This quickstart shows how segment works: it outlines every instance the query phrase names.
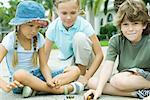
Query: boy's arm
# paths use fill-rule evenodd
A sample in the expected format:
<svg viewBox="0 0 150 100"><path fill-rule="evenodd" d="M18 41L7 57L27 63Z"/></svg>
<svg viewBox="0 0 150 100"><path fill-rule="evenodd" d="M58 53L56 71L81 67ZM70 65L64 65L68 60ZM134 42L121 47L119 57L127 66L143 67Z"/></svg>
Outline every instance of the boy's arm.
<svg viewBox="0 0 150 100"><path fill-rule="evenodd" d="M112 61L106 60L101 68L101 71L99 75L99 80L97 88L94 95L94 100L95 100L99 97L101 96L103 89L108 80L112 73L114 65L114 62Z"/></svg>

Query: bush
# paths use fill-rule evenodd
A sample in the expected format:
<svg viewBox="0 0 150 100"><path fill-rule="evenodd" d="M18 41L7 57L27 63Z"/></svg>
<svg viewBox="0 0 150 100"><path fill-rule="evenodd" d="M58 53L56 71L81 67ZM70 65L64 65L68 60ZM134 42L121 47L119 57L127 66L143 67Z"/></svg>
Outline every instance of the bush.
<svg viewBox="0 0 150 100"><path fill-rule="evenodd" d="M106 39L107 40L111 38L109 37L111 37L115 34L117 33L117 29L111 22L110 24L106 24L106 25L100 28L100 34L98 34L98 38L101 40L105 40Z"/></svg>

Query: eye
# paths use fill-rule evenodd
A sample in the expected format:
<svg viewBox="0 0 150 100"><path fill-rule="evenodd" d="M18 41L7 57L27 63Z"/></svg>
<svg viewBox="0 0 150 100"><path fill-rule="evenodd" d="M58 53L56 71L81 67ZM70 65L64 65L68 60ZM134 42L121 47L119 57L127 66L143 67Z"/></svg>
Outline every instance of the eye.
<svg viewBox="0 0 150 100"><path fill-rule="evenodd" d="M139 24L139 22L135 22L134 24Z"/></svg>
<svg viewBox="0 0 150 100"><path fill-rule="evenodd" d="M70 13L73 15L76 14L76 11L74 11Z"/></svg>
<svg viewBox="0 0 150 100"><path fill-rule="evenodd" d="M63 15L67 15L67 12L62 12Z"/></svg>
<svg viewBox="0 0 150 100"><path fill-rule="evenodd" d="M123 23L124 24L121 24L125 26L129 24L127 23Z"/></svg>
<svg viewBox="0 0 150 100"><path fill-rule="evenodd" d="M37 26L37 29L40 29L41 27L42 26Z"/></svg>
<svg viewBox="0 0 150 100"><path fill-rule="evenodd" d="M32 27L35 25L30 24L27 26Z"/></svg>

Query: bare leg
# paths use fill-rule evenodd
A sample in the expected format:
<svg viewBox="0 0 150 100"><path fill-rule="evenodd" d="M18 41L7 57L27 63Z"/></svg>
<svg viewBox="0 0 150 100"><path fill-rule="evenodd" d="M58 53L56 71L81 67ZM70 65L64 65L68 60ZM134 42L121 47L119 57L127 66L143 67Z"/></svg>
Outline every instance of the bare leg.
<svg viewBox="0 0 150 100"><path fill-rule="evenodd" d="M77 79L80 75L80 69L79 68L75 66L71 66L71 67L66 68L64 72L65 73L60 74L53 78L57 78L61 80L61 85L65 85L70 83L71 82L75 80L77 80ZM67 77L70 76L72 77Z"/></svg>
<svg viewBox="0 0 150 100"><path fill-rule="evenodd" d="M48 93L57 94L63 94L64 92L64 86L62 86L58 89L49 87L46 83L46 82L43 81L36 77L24 70L19 70L15 73L14 78L14 79L20 82L24 85L30 86L31 88L37 91L48 92ZM68 90L69 92L73 91L73 89L72 85L68 84L70 85L67 85Z"/></svg>
<svg viewBox="0 0 150 100"><path fill-rule="evenodd" d="M130 72L122 72L120 73L119 73L113 76L110 81L110 84L114 87L120 90L127 91L134 91L140 89L146 88L150 88L150 81L149 81L145 79L141 76L136 74L134 74Z"/></svg>
<svg viewBox="0 0 150 100"><path fill-rule="evenodd" d="M122 96L127 96L136 97L136 92L133 92L121 91L111 85L112 84L107 83L104 88L103 90L103 94L115 95ZM96 89L98 85L98 78L91 78L88 83L88 87L92 89Z"/></svg>

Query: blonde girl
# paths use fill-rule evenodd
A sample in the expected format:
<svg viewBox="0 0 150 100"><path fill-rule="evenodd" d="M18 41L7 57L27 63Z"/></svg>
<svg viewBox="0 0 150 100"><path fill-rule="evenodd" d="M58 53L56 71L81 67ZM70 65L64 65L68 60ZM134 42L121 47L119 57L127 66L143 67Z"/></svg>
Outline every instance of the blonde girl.
<svg viewBox="0 0 150 100"><path fill-rule="evenodd" d="M58 16L58 18L57 18L50 24L46 33L46 41L45 45L47 62L52 48L53 43L55 43L59 49L60 51L60 55L58 55L58 59L63 63L65 62L66 65L77 65L81 72L81 75L78 80L81 83L85 86L87 83L90 77L94 76L93 75L99 67L102 61L103 57L102 51L97 37L96 36L95 32L90 23L83 18L79 15L80 11L79 10L79 0L56 0L55 3L56 9Z"/></svg>

